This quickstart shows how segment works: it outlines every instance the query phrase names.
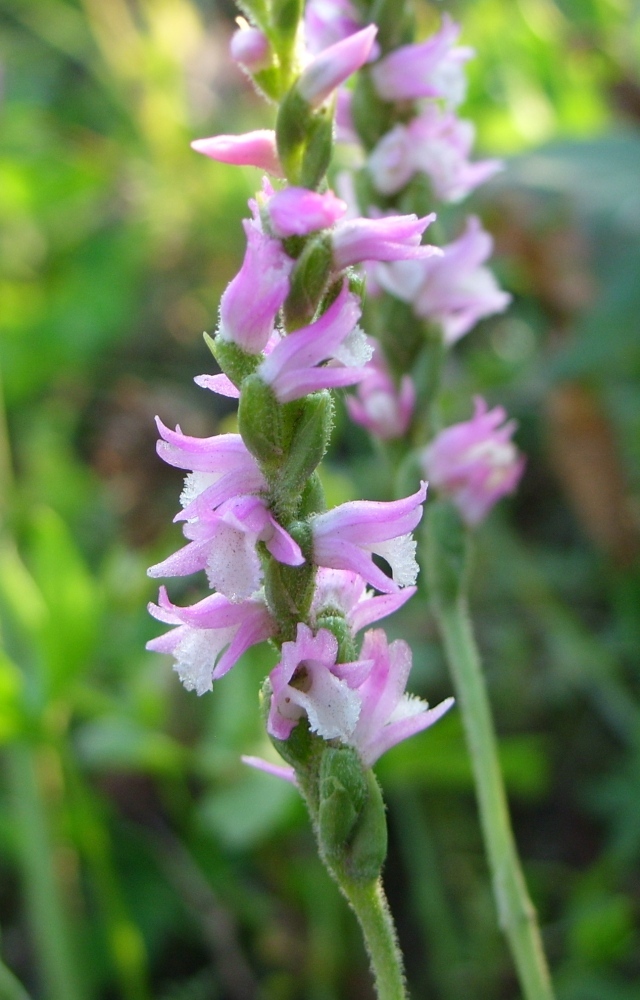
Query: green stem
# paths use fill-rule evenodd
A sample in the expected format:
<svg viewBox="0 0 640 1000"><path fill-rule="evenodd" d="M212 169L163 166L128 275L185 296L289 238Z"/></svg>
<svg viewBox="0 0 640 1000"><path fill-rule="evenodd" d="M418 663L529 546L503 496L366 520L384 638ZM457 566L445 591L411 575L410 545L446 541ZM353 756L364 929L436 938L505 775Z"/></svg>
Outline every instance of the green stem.
<svg viewBox="0 0 640 1000"><path fill-rule="evenodd" d="M506 936L514 959L522 989L527 1000L553 1000L553 991L543 949L535 910L529 897L513 837L504 785L498 758L496 737L484 678L463 593L454 601L436 601L436 611L461 710L471 757L484 839L491 871L500 925Z"/></svg>
<svg viewBox="0 0 640 1000"><path fill-rule="evenodd" d="M405 983L402 958L393 921L380 880L360 882L339 878L340 887L355 913L361 926L375 981L378 1000L408 1000Z"/></svg>
<svg viewBox="0 0 640 1000"><path fill-rule="evenodd" d="M36 749L25 744L16 744L7 750L6 756L11 787L13 814L21 855L26 903L42 983L47 1000L78 1000L82 997L72 953L67 915L55 870L50 825L37 772Z"/></svg>
<svg viewBox="0 0 640 1000"><path fill-rule="evenodd" d="M25 989L19 981L4 963L0 959L0 997L4 1000L31 1000Z"/></svg>

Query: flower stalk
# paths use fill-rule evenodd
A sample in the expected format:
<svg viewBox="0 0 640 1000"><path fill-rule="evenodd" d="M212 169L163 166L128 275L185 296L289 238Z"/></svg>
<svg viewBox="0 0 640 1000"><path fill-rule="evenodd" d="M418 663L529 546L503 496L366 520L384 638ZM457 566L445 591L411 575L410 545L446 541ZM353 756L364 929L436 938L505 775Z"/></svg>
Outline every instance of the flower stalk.
<svg viewBox="0 0 640 1000"><path fill-rule="evenodd" d="M500 927L507 938L526 1000L552 1000L554 996L535 910L528 893L512 831L504 782L499 761L496 735L485 681L468 611L467 586L470 544L467 532L451 505L433 504L427 517L426 546L426 568L431 601L442 637L461 713L472 765L483 836L488 859Z"/></svg>

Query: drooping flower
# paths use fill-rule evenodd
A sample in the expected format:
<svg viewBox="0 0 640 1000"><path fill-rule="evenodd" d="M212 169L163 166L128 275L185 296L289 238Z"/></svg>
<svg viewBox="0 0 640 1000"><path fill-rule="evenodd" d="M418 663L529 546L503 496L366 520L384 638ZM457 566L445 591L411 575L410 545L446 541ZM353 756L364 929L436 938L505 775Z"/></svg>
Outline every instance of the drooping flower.
<svg viewBox="0 0 640 1000"><path fill-rule="evenodd" d="M370 56L378 28L371 24L361 30L350 35L318 53L305 67L298 81L298 91L311 108L318 108L337 88L366 63Z"/></svg>
<svg viewBox="0 0 640 1000"><path fill-rule="evenodd" d="M149 604L148 609L154 618L176 627L146 644L148 650L173 655L176 661L174 668L187 690L195 690L199 696L212 689L212 682L229 671L248 648L269 638L276 633L277 627L261 597L239 602L231 602L221 594L210 595L191 607L180 607L171 603L163 586L160 590L158 605Z"/></svg>
<svg viewBox="0 0 640 1000"><path fill-rule="evenodd" d="M441 202L457 202L501 169L502 165L499 160L491 159L471 163L469 159L476 130L471 122L458 119L452 111L443 110L432 103L407 125L398 124L381 139L370 155L368 166L375 186L381 193L391 195L402 189L415 173L422 172L428 175L435 195Z"/></svg>
<svg viewBox="0 0 640 1000"><path fill-rule="evenodd" d="M416 315L441 325L446 343L452 344L465 334L482 318L506 310L512 296L500 289L492 272L483 265L492 253L493 238L484 230L476 217L469 217L465 231L458 239L443 247L441 256L422 261L400 261L386 265L379 265L375 275L382 286L398 298L411 304Z"/></svg>
<svg viewBox="0 0 640 1000"><path fill-rule="evenodd" d="M515 489L523 473L525 461L511 439L516 427L514 420L505 423L506 413L502 406L489 410L484 400L476 396L474 416L470 420L453 425L441 431L423 453L422 465L434 489L451 499L468 525L475 526L483 519L498 500Z"/></svg>
<svg viewBox="0 0 640 1000"><path fill-rule="evenodd" d="M360 710L360 698L353 688L362 681L371 664L358 661L346 664L337 664L338 641L328 629L320 629L315 636L309 627L301 622L298 626L296 640L283 643L280 661L269 675L272 689L271 703L267 727L269 733L277 739L286 740L299 720L306 713L311 731L327 739L343 738L355 729Z"/></svg>
<svg viewBox="0 0 640 1000"><path fill-rule="evenodd" d="M374 661L365 679L356 690L362 702L357 724L349 740L358 751L365 767L371 767L384 752L405 739L429 727L444 715L454 703L454 698L448 698L433 709L429 709L428 703L418 698L406 694L405 690L412 663L411 648L402 640L397 640L389 644L383 630L377 629L365 633L360 655L363 661Z"/></svg>
<svg viewBox="0 0 640 1000"><path fill-rule="evenodd" d="M366 581L357 573L348 570L320 567L317 572L315 590L310 613L311 623L320 623L328 617L343 616L350 628L352 635L398 610L416 593L416 587L409 586L395 593L377 595L366 587Z"/></svg>
<svg viewBox="0 0 640 1000"><path fill-rule="evenodd" d="M337 225L332 235L332 244L334 264L338 270L366 261L424 260L441 254L440 248L429 245L421 245L421 238L424 231L435 218L435 212L420 219L415 214L400 216L386 216L374 219L368 218L350 219Z"/></svg>
<svg viewBox="0 0 640 1000"><path fill-rule="evenodd" d="M466 95L466 77L463 69L464 63L475 54L472 48L455 46L461 28L445 15L440 30L424 42L401 46L382 58L371 70L372 80L379 95L388 102L413 100L426 97L444 99L449 106L458 106Z"/></svg>
<svg viewBox="0 0 640 1000"><path fill-rule="evenodd" d="M238 434L224 434L203 438L193 437L183 434L178 426L175 432L166 427L157 416L156 421L161 437L157 444L158 455L168 464L184 470L189 470L180 499L181 504L185 509L182 517L188 519L207 507L214 508L235 496L260 492L267 489L267 483L255 460Z"/></svg>
<svg viewBox="0 0 640 1000"><path fill-rule="evenodd" d="M261 353L273 331L275 318L289 293L289 276L294 262L283 251L280 241L262 233L254 222L245 220L243 224L247 237L247 248L241 269L228 285L222 296L220 306L220 322L217 335L224 340L231 341L247 353L254 354Z"/></svg>
<svg viewBox="0 0 640 1000"><path fill-rule="evenodd" d="M219 135L192 141L191 149L219 162L240 166L254 166L277 177L284 176L278 155L275 131L262 129L238 135Z"/></svg>
<svg viewBox="0 0 640 1000"><path fill-rule="evenodd" d="M427 487L424 482L416 493L401 500L389 502L359 501L347 502L324 513L313 515L310 520L313 537L314 560L318 566L349 570L359 574L367 583L386 594L395 593L399 588L416 584L418 566L415 558L416 544L411 535L421 518ZM392 577L387 576L373 561L372 554L377 554L386 560L391 569Z"/></svg>
<svg viewBox="0 0 640 1000"><path fill-rule="evenodd" d="M321 193L294 186L290 186L275 193L269 198L266 206L273 230L276 236L283 238L295 235L305 235L331 226L345 215L347 208L346 204L331 191Z"/></svg>
<svg viewBox="0 0 640 1000"><path fill-rule="evenodd" d="M371 355L364 335L357 325L361 310L358 297L349 292L346 282L338 297L319 319L281 339L256 369L261 379L270 386L279 402L289 402L321 389L332 388L354 384L362 377L363 367ZM320 364L330 359L339 362L339 366Z"/></svg>
<svg viewBox="0 0 640 1000"><path fill-rule="evenodd" d="M262 584L262 568L256 545L261 540L275 559L288 565L302 565L304 559L298 545L273 517L263 498L256 496L238 496L222 504L214 511L207 509L200 511L197 517L184 525L184 534L190 540L187 545L147 571L150 577L181 576L204 570L211 586L233 601L241 601L252 596Z"/></svg>
<svg viewBox="0 0 640 1000"><path fill-rule="evenodd" d="M372 434L382 440L389 440L401 437L407 432L413 415L416 396L414 384L409 374L402 376L399 386L394 382L380 348L374 338L368 338L374 349L373 357L366 367L364 376L358 384L356 395L347 397L345 401L351 419L365 428Z"/></svg>

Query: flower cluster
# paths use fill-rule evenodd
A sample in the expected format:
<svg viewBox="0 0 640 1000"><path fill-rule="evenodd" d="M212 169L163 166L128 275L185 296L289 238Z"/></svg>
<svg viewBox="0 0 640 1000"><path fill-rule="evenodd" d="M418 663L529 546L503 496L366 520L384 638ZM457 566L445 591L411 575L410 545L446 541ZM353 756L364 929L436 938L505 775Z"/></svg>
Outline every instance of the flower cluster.
<svg viewBox="0 0 640 1000"><path fill-rule="evenodd" d="M287 175L288 185L275 187L267 177L250 205L251 217L245 220L246 250L241 267L222 295L217 331L208 341L222 372L195 379L205 389L239 399L238 433L197 439L159 423L159 457L187 473L176 520L182 523L186 544L149 570L151 577L181 576L203 571L213 593L189 608L174 605L162 587L158 604L149 605L152 616L173 627L147 647L174 656L176 670L187 688L203 695L253 645L270 639L282 653L270 677L269 734L277 741L287 741L302 718L318 738L355 748L364 767L370 767L385 749L436 721L451 704L450 699L435 709L405 693L412 658L405 642L388 643L382 629L365 631L358 654L356 635L400 607L414 592L418 568L412 534L422 515L426 484L404 499L387 502L354 501L326 511L315 470L327 446L332 417L331 390L368 382L369 414L385 408L372 397L394 394L383 360L370 363L376 349L359 328L362 305L351 270L360 263L419 264L442 256L442 251L421 241L434 215L384 215L358 218L325 184L304 182L309 138L299 134L299 121L307 116L312 138L322 126L325 103L350 74L375 56L375 27L359 29L344 7L345 25L336 27L328 47L317 40L298 79L283 100L281 134L262 131L239 137L219 136L193 142L195 150L227 163L258 165L276 178ZM245 23L231 42L234 57L259 80L271 61L265 35ZM406 425L414 398L408 382L395 421ZM293 104L291 123L286 122L287 100ZM317 19L317 38L327 35Z"/></svg>
<svg viewBox="0 0 640 1000"><path fill-rule="evenodd" d="M412 185L418 178L430 190L434 203L457 203L503 168L499 160L470 161L475 132L472 123L458 117L457 110L466 95L465 63L473 56L473 49L457 44L461 28L445 14L440 29L424 42L401 45L370 59L367 71L380 105L383 130L371 133L372 116L361 111L351 114L351 92L342 89L340 136L357 143L361 133L364 145L360 183L354 184L348 175L340 183L352 216L360 211L378 221L396 200L410 201ZM475 216L469 216L462 232L438 253L416 259L385 260L366 267L370 295L384 293L408 305L417 319L448 348L469 332L480 319L505 310L511 297L501 289L486 264L494 243ZM370 339L375 352L347 405L350 416L382 441L404 438L411 430L417 393L413 381L413 357L399 365L394 353L401 332L381 330L381 340ZM355 8L346 0L308 0L306 15L306 33L314 52L362 30ZM501 463L494 476L513 488L522 471L522 464L512 444L507 472ZM474 505L481 515L467 520L476 524L501 493L496 490L487 504L487 492L474 479L468 490L479 489ZM422 462L437 490L442 486L425 453ZM504 463L506 457L487 445L485 461ZM369 202L361 202L369 191Z"/></svg>

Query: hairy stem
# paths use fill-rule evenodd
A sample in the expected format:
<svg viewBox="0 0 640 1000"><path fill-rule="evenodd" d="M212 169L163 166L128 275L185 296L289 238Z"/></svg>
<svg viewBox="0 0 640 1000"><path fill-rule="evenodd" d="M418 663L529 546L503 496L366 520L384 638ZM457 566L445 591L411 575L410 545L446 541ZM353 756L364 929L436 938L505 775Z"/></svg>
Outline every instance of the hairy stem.
<svg viewBox="0 0 640 1000"><path fill-rule="evenodd" d="M453 600L441 599L435 594L435 608L455 686L470 752L483 835L490 867L500 926L507 937L524 995L529 1000L553 1000L553 991L544 953L535 910L528 894L511 826L505 789L498 757L496 736L486 686L463 591ZM429 548L429 562L433 567L435 540L432 536Z"/></svg>
<svg viewBox="0 0 640 1000"><path fill-rule="evenodd" d="M380 880L375 880L365 883L339 878L340 887L355 913L361 926L375 981L378 1000L408 1000L404 975L402 958L393 921Z"/></svg>

